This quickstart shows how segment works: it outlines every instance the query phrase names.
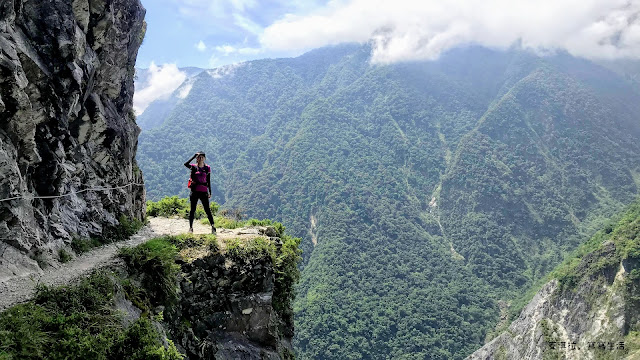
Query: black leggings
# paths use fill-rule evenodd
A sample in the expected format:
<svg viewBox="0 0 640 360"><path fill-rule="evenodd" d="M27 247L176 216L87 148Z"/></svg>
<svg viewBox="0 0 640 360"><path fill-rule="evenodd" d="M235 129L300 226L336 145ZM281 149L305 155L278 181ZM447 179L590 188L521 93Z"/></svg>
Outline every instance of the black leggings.
<svg viewBox="0 0 640 360"><path fill-rule="evenodd" d="M193 226L193 222L197 204L198 200L202 202L204 209L208 217L211 226L214 226L214 222L212 214L209 205L208 192L192 191L190 196L190 200L191 208L189 218L190 228L194 227Z"/></svg>

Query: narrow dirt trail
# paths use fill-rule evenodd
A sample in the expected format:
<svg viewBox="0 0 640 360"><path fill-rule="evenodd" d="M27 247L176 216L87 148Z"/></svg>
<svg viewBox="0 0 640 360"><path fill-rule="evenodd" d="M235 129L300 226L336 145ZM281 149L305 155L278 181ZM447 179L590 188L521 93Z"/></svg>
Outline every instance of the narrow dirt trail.
<svg viewBox="0 0 640 360"><path fill-rule="evenodd" d="M26 301L32 297L37 284L41 283L50 286L55 286L67 284L79 277L88 275L93 269L103 267L115 261L115 256L120 248L136 246L158 236L167 235L174 235L186 233L188 229L188 220L176 218L166 218L154 217L149 219L149 223L142 228L139 232L125 241L106 245L92 250L77 257L66 263L50 267L40 273L25 274L13 277L0 282L0 312L12 305ZM229 238L259 237L259 231L255 228L240 228L231 230L227 229L218 229L217 238L219 242ZM211 234L211 227L194 221L194 234Z"/></svg>

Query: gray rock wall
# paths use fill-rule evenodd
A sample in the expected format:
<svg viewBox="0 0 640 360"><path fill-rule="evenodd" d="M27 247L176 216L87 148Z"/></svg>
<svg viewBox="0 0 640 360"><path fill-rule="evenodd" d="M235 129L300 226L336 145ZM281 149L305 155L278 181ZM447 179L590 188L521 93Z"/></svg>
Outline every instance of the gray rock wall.
<svg viewBox="0 0 640 360"><path fill-rule="evenodd" d="M144 36L144 9L138 0L50 0L44 1L0 0L0 198L24 197L16 200L0 202L0 279L38 269L36 262L28 258L37 251L54 250L75 237L99 236L105 226L117 225L120 215L141 219L144 213L144 187L133 186L107 191L88 191L54 199L36 199L32 197L62 195L97 187L110 187L144 182L135 160L139 129L135 122L132 107L134 67L138 49Z"/></svg>
<svg viewBox="0 0 640 360"><path fill-rule="evenodd" d="M542 288L522 311L517 319L512 322L508 329L468 357L467 360L483 360L500 359L529 360L560 359L574 360L623 359L635 359L640 353L628 354L630 344L624 349L625 337L638 309L631 309L626 305L624 285L629 273L635 266L626 261L605 266L593 277L588 278L573 289L562 291L557 280L552 280ZM584 273L590 264L615 256L616 246L610 242L605 244L602 250L585 256L576 270L578 274ZM621 341L624 348L619 347Z"/></svg>
<svg viewBox="0 0 640 360"><path fill-rule="evenodd" d="M274 309L274 296L276 276L272 258L267 257L247 258L235 258L219 253L213 253L189 263L182 264L180 287L180 297L177 304L167 314L172 339L181 351L190 359L244 359L248 360L277 359L293 358L292 338L294 325L292 319L286 319Z"/></svg>

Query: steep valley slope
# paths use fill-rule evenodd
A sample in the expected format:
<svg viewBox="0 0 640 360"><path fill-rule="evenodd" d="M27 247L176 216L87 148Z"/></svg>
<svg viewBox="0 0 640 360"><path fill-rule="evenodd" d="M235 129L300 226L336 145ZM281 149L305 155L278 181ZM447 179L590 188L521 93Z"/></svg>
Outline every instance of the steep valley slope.
<svg viewBox="0 0 640 360"><path fill-rule="evenodd" d="M342 45L312 51L297 58L260 60L204 71L193 78L190 91L171 109L162 124L141 132L138 159L145 174L149 198L186 193L186 174L181 164L196 151L205 150L213 170L215 200L229 208L243 208L252 217L278 219L303 240L302 275L295 304L296 322L295 346L300 359L395 358L463 359L481 346L499 321L499 304L508 304L557 265L561 260L640 193L640 94L635 86L611 71L596 64L561 53L543 58L517 49L502 52L476 47L454 49L435 61L378 66L369 64L370 48L365 45Z"/></svg>
<svg viewBox="0 0 640 360"><path fill-rule="evenodd" d="M545 284L507 329L494 339L471 355L467 360L502 359L627 359L631 360L640 358L640 200L633 203L622 215L616 216L587 242L579 247L576 255L557 268L550 276L551 280Z"/></svg>

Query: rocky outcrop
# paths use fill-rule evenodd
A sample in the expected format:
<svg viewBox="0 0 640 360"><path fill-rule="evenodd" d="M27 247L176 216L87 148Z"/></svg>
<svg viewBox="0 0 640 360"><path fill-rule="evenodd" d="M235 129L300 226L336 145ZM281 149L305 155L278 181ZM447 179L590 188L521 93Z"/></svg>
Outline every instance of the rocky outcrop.
<svg viewBox="0 0 640 360"><path fill-rule="evenodd" d="M628 341L629 330L639 327L638 317L640 309L634 307L629 291L635 289L629 274L640 268L638 261L630 258L620 260L616 255L616 245L608 240L597 250L585 256L574 270L575 278L582 278L578 283L563 286L556 278L549 282L538 292L508 329L468 357L467 360L507 359L635 359L638 355Z"/></svg>
<svg viewBox="0 0 640 360"><path fill-rule="evenodd" d="M75 237L100 236L106 227L117 225L119 216L141 219L144 213L144 188L130 183L143 183L142 176L135 160L139 130L132 109L134 67L138 49L144 35L144 10L138 0L53 0L43 1L3 0L0 4L0 199L18 197L14 200L0 202L0 278L31 270L38 270L37 263L26 256L40 250L54 250ZM126 187L102 191L82 191L94 188L110 188L119 186ZM44 200L38 197L62 196Z"/></svg>
<svg viewBox="0 0 640 360"><path fill-rule="evenodd" d="M244 254L239 256L226 252L212 252L198 255L196 259L181 264L180 295L177 304L171 307L167 314L171 337L177 347L191 359L284 359L293 358L293 349L291 344L294 326L292 317L287 316L286 312L292 313L291 304L292 298L279 305L284 309L278 309L277 301L279 289L275 282L284 281L282 274L277 274L275 259L267 254L257 255ZM283 244L274 232L267 242L276 245L275 258ZM260 234L265 234L270 228L260 228Z"/></svg>

